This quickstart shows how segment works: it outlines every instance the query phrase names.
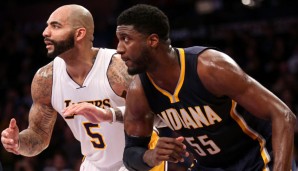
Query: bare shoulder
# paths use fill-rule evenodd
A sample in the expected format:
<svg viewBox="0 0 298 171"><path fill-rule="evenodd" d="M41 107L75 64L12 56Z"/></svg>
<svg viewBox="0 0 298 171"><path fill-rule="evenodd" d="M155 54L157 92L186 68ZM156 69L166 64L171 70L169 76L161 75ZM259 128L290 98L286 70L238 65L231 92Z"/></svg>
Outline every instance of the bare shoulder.
<svg viewBox="0 0 298 171"><path fill-rule="evenodd" d="M243 86L242 83L246 83L249 78L232 58L226 54L222 52L212 49L208 49L201 54L198 58L198 62L197 71L200 78L202 82L207 89L214 94L219 96L226 95L224 92L229 92L227 91L232 90L238 86Z"/></svg>
<svg viewBox="0 0 298 171"><path fill-rule="evenodd" d="M42 67L36 72L32 82L31 88L32 96L34 102L39 102L49 104L51 103L51 98L53 79L53 62L50 62L50 63Z"/></svg>
<svg viewBox="0 0 298 171"><path fill-rule="evenodd" d="M216 69L229 69L229 66L233 66L238 68L238 66L237 64L231 57L224 53L216 50L214 49L207 49L202 53L198 59L198 64L205 68L206 69L211 69L209 70Z"/></svg>
<svg viewBox="0 0 298 171"><path fill-rule="evenodd" d="M127 91L128 88L133 78L133 76L130 76L127 71L127 68L125 64L122 60L120 56L120 55L117 54L112 57L111 62L108 68L107 74L109 82L112 88L116 94L120 96L125 98Z"/></svg>
<svg viewBox="0 0 298 171"><path fill-rule="evenodd" d="M57 113L53 107L51 103L52 90L53 78L53 62L50 63L40 68L35 74L32 83L31 87L31 91L33 102L30 110L29 117L29 128L35 132L36 134L29 136L33 138L27 142L23 140L24 146L29 147L23 150L27 150L26 154L27 153L32 153L32 149L36 149L34 153L39 153L39 150L44 149L49 144L52 133L57 116ZM27 136L28 139L30 137L27 135L23 135L23 137Z"/></svg>

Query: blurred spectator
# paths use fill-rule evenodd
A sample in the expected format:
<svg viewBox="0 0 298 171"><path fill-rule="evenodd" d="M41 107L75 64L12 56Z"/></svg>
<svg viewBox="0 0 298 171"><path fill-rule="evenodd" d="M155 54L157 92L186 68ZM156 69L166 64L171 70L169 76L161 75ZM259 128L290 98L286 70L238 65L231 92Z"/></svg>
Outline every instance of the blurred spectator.
<svg viewBox="0 0 298 171"><path fill-rule="evenodd" d="M49 165L43 168L43 171L73 171L73 170L69 168L68 163L68 161L66 155L59 151L57 151L56 153L55 151L53 158L52 156L50 163L49 161Z"/></svg>
<svg viewBox="0 0 298 171"><path fill-rule="evenodd" d="M36 169L36 164L37 160L36 162L35 158L26 158L25 157L21 158L22 159L16 161L14 171L35 171Z"/></svg>

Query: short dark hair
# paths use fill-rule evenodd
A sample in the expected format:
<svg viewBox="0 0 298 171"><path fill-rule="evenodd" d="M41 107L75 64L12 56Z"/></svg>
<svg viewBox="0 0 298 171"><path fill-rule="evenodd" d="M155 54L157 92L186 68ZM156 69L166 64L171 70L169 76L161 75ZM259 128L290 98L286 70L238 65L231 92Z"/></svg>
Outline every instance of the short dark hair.
<svg viewBox="0 0 298 171"><path fill-rule="evenodd" d="M132 25L138 32L149 35L154 33L158 35L160 39L166 41L169 39L169 35L170 29L168 17L159 9L156 7L150 5L142 4L137 4L125 10L118 16L117 21L117 25Z"/></svg>

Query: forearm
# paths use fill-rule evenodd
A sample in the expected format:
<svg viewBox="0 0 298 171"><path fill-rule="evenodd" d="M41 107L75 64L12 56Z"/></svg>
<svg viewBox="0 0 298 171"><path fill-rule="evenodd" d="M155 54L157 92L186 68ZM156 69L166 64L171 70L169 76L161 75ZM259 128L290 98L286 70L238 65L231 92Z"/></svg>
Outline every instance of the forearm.
<svg viewBox="0 0 298 171"><path fill-rule="evenodd" d="M289 112L284 115L287 117L280 118L276 118L276 119L272 121L272 128L273 133L272 138L273 151L274 159L274 165L273 170L276 171L282 170L286 171L290 171L293 154L294 134L294 129L296 121L295 115L291 112Z"/></svg>
<svg viewBox="0 0 298 171"><path fill-rule="evenodd" d="M154 167L157 165L152 161L154 161L152 155L153 157L153 150L148 149L148 150L145 151L143 156L143 160L145 164L146 163L148 166L152 167Z"/></svg>
<svg viewBox="0 0 298 171"><path fill-rule="evenodd" d="M20 132L19 137L19 146L18 151L21 155L29 157L35 156L42 152L42 151L48 147L49 143L49 142L46 137L40 135L36 132L35 132L31 129L27 129Z"/></svg>
<svg viewBox="0 0 298 171"><path fill-rule="evenodd" d="M108 111L109 113L110 111L110 119L108 119L112 122L119 122L123 123L124 114L125 108L125 106L122 106L120 107L109 108Z"/></svg>
<svg viewBox="0 0 298 171"><path fill-rule="evenodd" d="M146 148L138 147L131 147L129 148L125 148L124 152L123 161L125 166L130 170L138 170L147 171L153 168L150 166L145 162L143 157L146 152L147 149Z"/></svg>
<svg viewBox="0 0 298 171"><path fill-rule="evenodd" d="M148 149L147 147L151 137L134 137L130 136L125 133L125 141L126 145L124 150L123 161L126 167L130 170L139 170L146 171L151 169L152 167L149 166L144 160L144 155Z"/></svg>

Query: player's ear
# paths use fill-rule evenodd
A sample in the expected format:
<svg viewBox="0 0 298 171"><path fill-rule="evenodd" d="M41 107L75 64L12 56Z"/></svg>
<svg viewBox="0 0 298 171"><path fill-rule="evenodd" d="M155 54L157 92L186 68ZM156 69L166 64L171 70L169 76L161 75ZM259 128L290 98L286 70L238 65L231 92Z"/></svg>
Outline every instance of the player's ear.
<svg viewBox="0 0 298 171"><path fill-rule="evenodd" d="M86 29L84 28L78 28L77 30L76 28L75 35L75 39L78 41L82 40L86 35Z"/></svg>
<svg viewBox="0 0 298 171"><path fill-rule="evenodd" d="M156 48L159 42L159 38L157 34L153 34L149 35L147 39L147 43L150 47L155 48Z"/></svg>

